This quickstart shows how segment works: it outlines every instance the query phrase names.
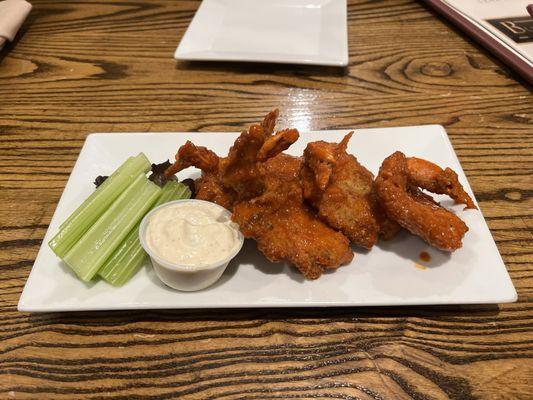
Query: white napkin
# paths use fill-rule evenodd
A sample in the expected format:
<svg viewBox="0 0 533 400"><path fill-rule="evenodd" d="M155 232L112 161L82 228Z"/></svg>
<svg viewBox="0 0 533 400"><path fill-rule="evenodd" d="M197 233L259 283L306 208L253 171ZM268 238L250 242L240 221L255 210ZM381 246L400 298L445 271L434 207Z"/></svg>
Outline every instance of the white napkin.
<svg viewBox="0 0 533 400"><path fill-rule="evenodd" d="M0 50L2 49L6 41L12 41L32 8L32 5L24 0L6 0L4 1L0 1Z"/></svg>

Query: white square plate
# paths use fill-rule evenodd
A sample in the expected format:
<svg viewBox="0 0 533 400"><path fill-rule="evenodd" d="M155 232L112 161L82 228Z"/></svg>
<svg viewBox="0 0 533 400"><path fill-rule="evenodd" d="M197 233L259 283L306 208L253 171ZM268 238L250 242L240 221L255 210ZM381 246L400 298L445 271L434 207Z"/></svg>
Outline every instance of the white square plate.
<svg viewBox="0 0 533 400"><path fill-rule="evenodd" d="M287 63L344 66L348 65L346 0L203 0L175 53L175 59L182 60L240 61Z"/></svg>
<svg viewBox="0 0 533 400"><path fill-rule="evenodd" d="M198 292L180 292L168 288L159 281L150 266L146 266L122 288L114 288L102 281L87 285L76 278L48 247L47 243L63 220L94 190L92 182L97 175L110 173L129 156L143 151L153 163L173 158L176 149L187 140L214 150L221 155L225 155L238 133L142 133L137 134L96 134L88 136L57 207L19 302L18 310L30 312L92 310L182 308L215 308L408 305L498 303L516 301L516 292L481 212L476 210L463 211L462 205L451 207L471 227L464 239L464 247L451 254L441 252L430 247L417 237L404 232L390 242L381 242L369 252L357 250L353 262L314 281L305 281L296 270L287 265L270 263L257 250L254 242L248 241L218 282L211 287ZM360 162L376 173L382 160L396 150L403 151L406 155L421 157L454 169L470 194L470 188L444 129L438 125L413 127L358 130L350 142L349 151L358 157ZM287 152L300 155L308 142L318 140L339 141L347 131L324 131L304 134ZM180 173L179 179L198 176L198 171L191 168ZM419 260L419 253L428 251L433 259L427 264ZM448 207L452 201L437 196ZM417 268L416 263L427 265L426 269Z"/></svg>

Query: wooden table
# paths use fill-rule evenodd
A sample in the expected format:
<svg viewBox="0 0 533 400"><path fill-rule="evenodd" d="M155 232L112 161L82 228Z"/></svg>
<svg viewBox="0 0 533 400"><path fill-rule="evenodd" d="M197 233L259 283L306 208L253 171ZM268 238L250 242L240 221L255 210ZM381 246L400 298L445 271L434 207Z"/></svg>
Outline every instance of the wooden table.
<svg viewBox="0 0 533 400"><path fill-rule="evenodd" d="M415 0L351 1L349 5L350 66L346 69L271 65L219 64L178 64L171 58L200 1L34 1L34 9L16 42L1 53L0 78L0 398L68 399L97 398L272 399L306 398L371 399L524 399L532 397L533 371L532 276L533 104L530 90L499 63ZM224 311L169 311L44 314L29 315L17 312L16 304L57 203L86 135L92 132L150 131L236 131L259 119L274 106L282 109L281 125L312 129L332 129L427 124L445 125L519 293L518 303L500 306Z"/></svg>

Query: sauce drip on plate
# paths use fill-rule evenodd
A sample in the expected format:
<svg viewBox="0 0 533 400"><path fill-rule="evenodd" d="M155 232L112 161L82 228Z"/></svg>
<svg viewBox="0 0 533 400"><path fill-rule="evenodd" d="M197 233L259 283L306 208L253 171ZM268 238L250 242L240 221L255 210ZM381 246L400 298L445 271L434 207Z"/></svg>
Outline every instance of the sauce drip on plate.
<svg viewBox="0 0 533 400"><path fill-rule="evenodd" d="M428 252L424 251L422 251L419 256L420 260L424 261L425 262L430 262L431 260L431 256Z"/></svg>

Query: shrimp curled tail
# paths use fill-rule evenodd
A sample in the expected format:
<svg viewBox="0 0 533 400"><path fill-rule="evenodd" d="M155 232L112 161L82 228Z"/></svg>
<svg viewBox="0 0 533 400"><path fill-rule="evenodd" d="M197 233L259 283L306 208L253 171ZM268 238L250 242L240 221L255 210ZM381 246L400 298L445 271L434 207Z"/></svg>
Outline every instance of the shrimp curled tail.
<svg viewBox="0 0 533 400"><path fill-rule="evenodd" d="M428 179L428 175L424 175L420 169L411 175L411 169L414 163L409 161L403 153L397 151L384 160L375 183L377 196L381 205L389 217L414 234L419 236L431 245L445 251L454 251L462 246L462 239L468 230L467 226L461 219L451 212L443 208L430 197L421 192L417 186L430 190L434 190L438 193L443 193L442 186ZM463 202L461 198L450 196L455 200ZM445 193L451 195L451 191Z"/></svg>
<svg viewBox="0 0 533 400"><path fill-rule="evenodd" d="M414 157L407 158L407 166L410 180L415 185L436 194L445 194L452 198L456 204L465 204L467 209L478 209L473 201L459 182L457 174L450 168L442 169L438 166L426 160Z"/></svg>
<svg viewBox="0 0 533 400"><path fill-rule="evenodd" d="M176 161L165 171L165 175L169 177L186 168L193 166L198 168L205 172L214 172L218 169L219 157L213 152L202 146L197 146L188 140L184 145L181 146L175 156Z"/></svg>

